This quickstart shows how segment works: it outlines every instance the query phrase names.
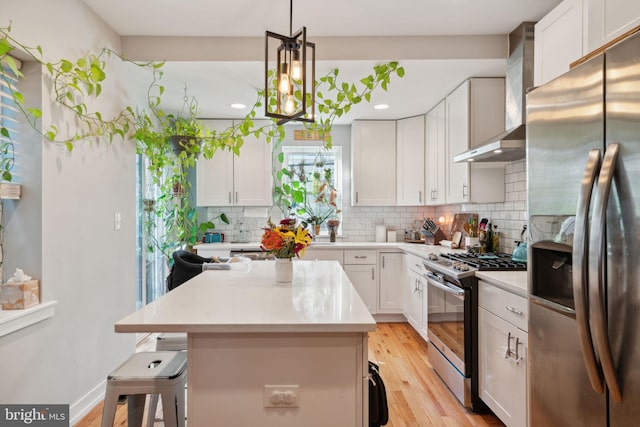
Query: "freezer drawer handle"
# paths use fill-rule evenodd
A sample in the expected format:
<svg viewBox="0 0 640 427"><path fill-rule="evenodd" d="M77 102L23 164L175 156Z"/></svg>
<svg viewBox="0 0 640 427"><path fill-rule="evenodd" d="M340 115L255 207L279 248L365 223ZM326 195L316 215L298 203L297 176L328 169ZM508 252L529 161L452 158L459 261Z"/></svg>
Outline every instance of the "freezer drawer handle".
<svg viewBox="0 0 640 427"><path fill-rule="evenodd" d="M594 206L590 231L589 258L589 294L590 298L589 313L594 332L596 347L598 351L604 375L610 394L614 401L618 403L622 403L622 395L614 364L609 340L605 310L606 308L602 292L606 276L604 266L606 262L605 251L605 236L604 229L610 192L616 169L619 144L613 143L608 146L604 156L596 189L594 201Z"/></svg>
<svg viewBox="0 0 640 427"><path fill-rule="evenodd" d="M576 210L572 276L576 322L580 344L589 379L593 390L599 393L604 393L604 386L601 371L595 354L595 350L588 319L587 309L588 305L588 296L587 271L588 267L587 256L589 243L588 238L588 222L591 199L595 182L600 165L600 150L594 149L589 152L577 204Z"/></svg>

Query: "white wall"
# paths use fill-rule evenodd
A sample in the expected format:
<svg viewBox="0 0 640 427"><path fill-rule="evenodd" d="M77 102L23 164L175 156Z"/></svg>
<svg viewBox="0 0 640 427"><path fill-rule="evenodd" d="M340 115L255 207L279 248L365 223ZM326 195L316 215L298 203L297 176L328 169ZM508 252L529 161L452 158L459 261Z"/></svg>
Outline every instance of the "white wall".
<svg viewBox="0 0 640 427"><path fill-rule="evenodd" d="M133 142L114 141L110 146L106 141L79 142L72 154L46 142L30 140L33 170L23 170L26 185L22 199L12 207L5 245L7 257L7 274L16 266L28 266L41 281L43 300L58 300L54 318L0 338L0 403L62 403L71 405L71 420L75 421L103 397L102 386L108 372L134 351L136 337L113 332L113 323L135 309L135 147ZM12 21L13 36L29 46L41 45L48 59L75 58L87 51L107 46L119 51L121 39L78 0L0 0L3 26ZM126 99L129 88L122 65L116 61L97 106L103 111L116 111L132 101ZM65 119L58 110L50 106L49 81L43 80L43 128L53 123L62 129L74 127L73 121ZM122 214L122 231L113 231L114 211ZM31 215L20 211L22 207L41 208L40 214Z"/></svg>

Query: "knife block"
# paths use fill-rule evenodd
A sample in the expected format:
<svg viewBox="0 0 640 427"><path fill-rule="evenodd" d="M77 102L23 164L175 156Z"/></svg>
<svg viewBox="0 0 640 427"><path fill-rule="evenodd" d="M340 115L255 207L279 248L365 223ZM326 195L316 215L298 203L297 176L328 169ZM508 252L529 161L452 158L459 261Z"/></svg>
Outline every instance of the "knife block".
<svg viewBox="0 0 640 427"><path fill-rule="evenodd" d="M428 245L439 245L440 241L446 239L446 237L442 231L438 228L435 233L436 234L423 233L425 240L425 244Z"/></svg>

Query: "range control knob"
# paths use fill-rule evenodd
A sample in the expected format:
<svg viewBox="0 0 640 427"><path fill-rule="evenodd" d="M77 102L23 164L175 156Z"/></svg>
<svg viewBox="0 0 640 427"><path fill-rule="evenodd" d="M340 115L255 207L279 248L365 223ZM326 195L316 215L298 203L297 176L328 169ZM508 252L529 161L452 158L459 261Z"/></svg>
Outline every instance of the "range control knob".
<svg viewBox="0 0 640 427"><path fill-rule="evenodd" d="M469 267L466 263L460 262L456 262L453 264L453 268L460 271L469 271Z"/></svg>
<svg viewBox="0 0 640 427"><path fill-rule="evenodd" d="M435 253L431 253L427 255L430 260L436 260L438 259L438 255Z"/></svg>

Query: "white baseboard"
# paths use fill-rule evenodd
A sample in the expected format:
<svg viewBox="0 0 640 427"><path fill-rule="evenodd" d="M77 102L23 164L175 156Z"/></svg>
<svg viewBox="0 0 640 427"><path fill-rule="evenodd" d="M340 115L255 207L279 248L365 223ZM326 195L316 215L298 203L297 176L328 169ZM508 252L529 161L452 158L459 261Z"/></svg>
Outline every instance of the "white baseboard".
<svg viewBox="0 0 640 427"><path fill-rule="evenodd" d="M379 313L378 314L374 314L373 316L377 323L386 323L407 322L406 318L403 314L399 313L395 314Z"/></svg>
<svg viewBox="0 0 640 427"><path fill-rule="evenodd" d="M84 396L70 406L70 425L73 426L80 422L90 411L104 399L104 397L106 386L106 378Z"/></svg>

